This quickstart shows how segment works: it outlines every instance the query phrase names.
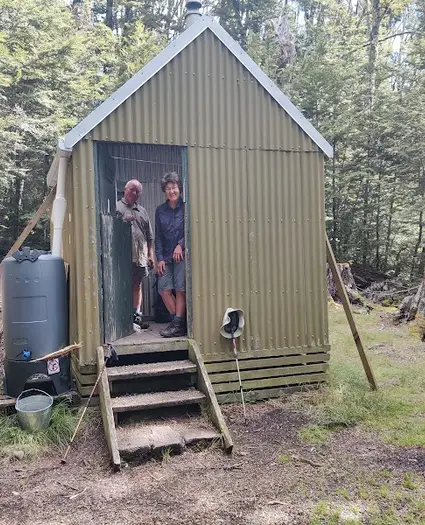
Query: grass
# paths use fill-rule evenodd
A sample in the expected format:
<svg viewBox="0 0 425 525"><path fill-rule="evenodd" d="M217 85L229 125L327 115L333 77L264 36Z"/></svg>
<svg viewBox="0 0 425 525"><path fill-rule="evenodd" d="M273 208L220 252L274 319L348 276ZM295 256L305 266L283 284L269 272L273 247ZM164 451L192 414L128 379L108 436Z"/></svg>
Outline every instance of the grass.
<svg viewBox="0 0 425 525"><path fill-rule="evenodd" d="M342 522L340 520L342 509L338 506L336 506L322 500L313 510L312 515L310 521L310 525L336 525ZM350 523L351 519L350 521L344 521L345 524ZM358 524L358 521L354 522Z"/></svg>
<svg viewBox="0 0 425 525"><path fill-rule="evenodd" d="M419 483L412 474L413 473L407 472L404 477L403 486L405 488L411 490L415 490L419 487Z"/></svg>
<svg viewBox="0 0 425 525"><path fill-rule="evenodd" d="M410 327L405 326L393 327L380 316L387 317L388 309L375 310L369 315L356 315L355 319L379 387L377 392L371 391L368 384L350 331L342 307L334 304L330 309L330 341L332 345L329 386L301 398L304 406L314 418L315 424L304 427L300 433L300 438L307 443L322 443L327 441L331 431L360 424L367 428L378 431L387 442L401 446L425 445L425 376L423 372L425 365L424 345L411 331Z"/></svg>
<svg viewBox="0 0 425 525"><path fill-rule="evenodd" d="M18 452L27 457L34 457L39 455L51 447L55 447L60 448L68 444L76 425L77 419L77 411L69 408L65 403L59 403L53 407L51 421L49 426L46 430L32 433L22 430L18 422L16 415L4 416L0 416L0 457L13 457Z"/></svg>
<svg viewBox="0 0 425 525"><path fill-rule="evenodd" d="M312 509L310 517L310 525L316 525L332 523L359 523L371 525L403 525L408 524L425 525L425 519L424 486L419 477L410 472L406 472L403 478L399 479L395 478L393 472L386 470L379 470L372 474L361 470L357 472L356 487L349 490L345 488L336 489L334 494L335 500L329 501L322 501Z"/></svg>
<svg viewBox="0 0 425 525"><path fill-rule="evenodd" d="M322 444L327 442L330 434L330 430L322 426L316 425L309 425L302 428L298 433L300 439L304 442L310 444Z"/></svg>
<svg viewBox="0 0 425 525"><path fill-rule="evenodd" d="M164 448L161 453L162 459L162 464L164 465L168 464L171 458L171 448L169 447Z"/></svg>
<svg viewBox="0 0 425 525"><path fill-rule="evenodd" d="M369 314L355 315L355 320L378 384L378 391L373 393L370 389L342 307L333 304L330 308L330 341L331 345L330 378L329 384L317 391L294 397L294 405L307 413L312 423L302 427L298 434L301 442L318 445L331 441L333 433L345 428L356 426L375 432L382 440L395 446L425 446L425 346L412 326L392 326L388 318L389 309L376 309ZM413 524L425 525L425 483L423 478L417 474L405 471L401 474L387 467L375 472L357 472L354 478L345 480L349 488L337 487L332 495L333 501L322 501L311 510L310 525L340 523L366 523L372 525L398 525ZM357 516L350 516L359 504L361 509Z"/></svg>
<svg viewBox="0 0 425 525"><path fill-rule="evenodd" d="M292 459L289 455L285 455L283 454L278 456L278 463L281 465L286 465L290 463L291 463Z"/></svg>

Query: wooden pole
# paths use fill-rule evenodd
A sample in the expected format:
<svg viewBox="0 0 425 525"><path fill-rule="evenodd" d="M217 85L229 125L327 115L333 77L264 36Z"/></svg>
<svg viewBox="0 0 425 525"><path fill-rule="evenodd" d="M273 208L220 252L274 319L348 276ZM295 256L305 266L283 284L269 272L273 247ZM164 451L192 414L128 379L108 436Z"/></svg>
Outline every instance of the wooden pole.
<svg viewBox="0 0 425 525"><path fill-rule="evenodd" d="M366 354L359 334L357 330L347 292L343 283L328 237L326 236L326 243L327 261L331 269L338 293L342 300L345 313L358 351L369 383L372 390L377 390L377 384L372 370Z"/></svg>
<svg viewBox="0 0 425 525"><path fill-rule="evenodd" d="M44 213L52 206L54 199L56 190L56 186L51 189L50 193L46 196L43 202L35 214L28 223L18 238L8 252L5 257L6 258L10 256L18 250L26 240L28 236L37 224Z"/></svg>

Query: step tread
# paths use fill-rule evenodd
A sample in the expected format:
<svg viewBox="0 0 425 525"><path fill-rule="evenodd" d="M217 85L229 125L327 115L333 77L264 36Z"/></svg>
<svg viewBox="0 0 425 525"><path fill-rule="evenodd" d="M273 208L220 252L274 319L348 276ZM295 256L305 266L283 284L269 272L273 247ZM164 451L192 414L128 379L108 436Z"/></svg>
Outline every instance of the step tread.
<svg viewBox="0 0 425 525"><path fill-rule="evenodd" d="M114 342L113 346L116 351L118 356L142 354L165 353L169 352L184 351L188 350L188 340L180 340L168 339L163 341L147 342Z"/></svg>
<svg viewBox="0 0 425 525"><path fill-rule="evenodd" d="M190 389L188 390L169 391L132 395L120 396L111 399L112 409L115 413L120 412L139 410L153 409L157 408L175 406L200 403L204 401L206 397L203 393L195 389Z"/></svg>
<svg viewBox="0 0 425 525"><path fill-rule="evenodd" d="M148 363L107 368L107 374L110 381L126 379L157 376L178 374L191 373L196 372L197 368L195 364L189 360L181 360L177 361L172 361Z"/></svg>
<svg viewBox="0 0 425 525"><path fill-rule="evenodd" d="M124 456L147 456L151 453L165 448L169 448L176 452L181 452L185 447L194 445L198 443L210 443L220 439L219 433L209 424L205 422L191 423L175 423L171 421L165 424L140 424L129 426L117 427L117 434L118 446L120 453Z"/></svg>

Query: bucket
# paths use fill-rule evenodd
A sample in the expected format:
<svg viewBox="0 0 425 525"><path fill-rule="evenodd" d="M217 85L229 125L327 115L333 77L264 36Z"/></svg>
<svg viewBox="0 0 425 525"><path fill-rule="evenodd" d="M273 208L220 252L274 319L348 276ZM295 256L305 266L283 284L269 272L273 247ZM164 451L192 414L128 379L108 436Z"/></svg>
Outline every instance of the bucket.
<svg viewBox="0 0 425 525"><path fill-rule="evenodd" d="M34 432L45 429L47 428L50 422L52 409L53 399L49 394L41 390L35 389L30 389L22 392L18 397L16 401L15 407L17 414L19 423L22 429L27 431Z"/></svg>

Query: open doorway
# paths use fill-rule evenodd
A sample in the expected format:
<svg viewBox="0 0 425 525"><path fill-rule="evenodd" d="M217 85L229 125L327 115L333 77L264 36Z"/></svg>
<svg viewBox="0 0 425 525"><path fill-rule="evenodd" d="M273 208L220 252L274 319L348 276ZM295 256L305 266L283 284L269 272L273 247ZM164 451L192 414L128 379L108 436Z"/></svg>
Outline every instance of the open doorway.
<svg viewBox="0 0 425 525"><path fill-rule="evenodd" d="M96 174L98 189L98 197L97 201L101 252L101 262L102 288L100 292L101 320L104 342L112 342L131 335L131 340L161 340L159 332L164 326L156 323L168 321L165 308L159 298L156 273L152 271L142 280L143 303L143 316L150 324L150 328L134 334L133 327L133 318L131 276L131 226L116 215L116 202L123 197L125 183L133 178L139 180L143 186L143 191L139 202L146 210L150 218L155 237L155 212L157 207L166 200L160 185L160 179L166 173L172 171L177 173L183 182L183 202L187 199L187 151L186 147L123 143L99 142L95 144Z"/></svg>

